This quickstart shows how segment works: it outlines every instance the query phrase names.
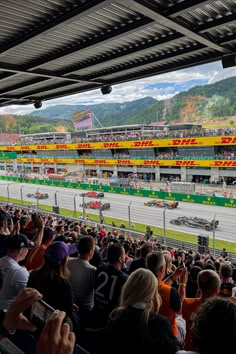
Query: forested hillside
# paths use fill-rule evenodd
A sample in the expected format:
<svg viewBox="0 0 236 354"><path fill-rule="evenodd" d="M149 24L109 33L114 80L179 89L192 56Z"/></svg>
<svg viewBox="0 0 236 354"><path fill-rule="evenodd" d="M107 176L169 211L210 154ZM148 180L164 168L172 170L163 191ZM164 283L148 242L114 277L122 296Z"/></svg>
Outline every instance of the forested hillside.
<svg viewBox="0 0 236 354"><path fill-rule="evenodd" d="M0 115L0 132L25 133L32 133L56 131L73 131L73 112L87 109L91 109L103 126L110 126L132 124L148 124L158 121L166 121L171 124L177 122L200 122L219 118L223 120L229 120L229 118L236 115L236 77L232 77L209 85L196 86L185 92L182 92L167 100L158 101L151 97L146 97L132 102L118 103L111 103L91 105L56 105L45 109L35 110L28 115L17 116L11 115Z"/></svg>

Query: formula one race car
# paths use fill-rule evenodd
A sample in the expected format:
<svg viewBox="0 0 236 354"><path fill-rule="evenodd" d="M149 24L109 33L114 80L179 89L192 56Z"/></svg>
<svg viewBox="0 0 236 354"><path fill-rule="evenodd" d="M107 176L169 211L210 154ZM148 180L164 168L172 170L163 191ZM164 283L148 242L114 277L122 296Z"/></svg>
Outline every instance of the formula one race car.
<svg viewBox="0 0 236 354"><path fill-rule="evenodd" d="M25 196L28 198L43 199L48 199L49 197L48 193L41 193L37 192L39 193L30 194L30 193Z"/></svg>
<svg viewBox="0 0 236 354"><path fill-rule="evenodd" d="M172 209L177 208L178 204L178 202L173 201L157 200L151 200L151 201L144 203L144 205L150 207L155 206L153 207L158 207L162 208L167 207L168 209Z"/></svg>
<svg viewBox="0 0 236 354"><path fill-rule="evenodd" d="M93 201L85 203L84 204L84 208L87 209L98 209L98 211L101 206L101 210L106 210L110 209L110 203L101 203L98 201ZM80 206L83 207L82 203Z"/></svg>
<svg viewBox="0 0 236 354"><path fill-rule="evenodd" d="M214 227L214 220L210 221L210 222L204 219L196 217L177 217L179 218L170 220L170 223L176 225L183 225L194 228L202 228L206 230L207 231L212 231ZM216 229L219 224L219 221L217 220L215 220L215 227Z"/></svg>
<svg viewBox="0 0 236 354"><path fill-rule="evenodd" d="M102 198L104 197L104 193L103 192L99 192L99 193L94 191L90 191L86 193L81 193L80 196L82 197L97 198Z"/></svg>

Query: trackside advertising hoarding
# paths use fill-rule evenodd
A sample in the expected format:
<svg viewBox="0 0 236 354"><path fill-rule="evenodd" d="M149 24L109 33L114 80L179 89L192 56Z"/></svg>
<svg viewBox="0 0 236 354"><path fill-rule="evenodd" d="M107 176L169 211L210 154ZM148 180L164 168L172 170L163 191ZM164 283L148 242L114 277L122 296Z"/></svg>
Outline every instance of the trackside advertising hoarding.
<svg viewBox="0 0 236 354"><path fill-rule="evenodd" d="M214 136L210 137L181 138L146 140L123 141L111 142L96 142L65 144L46 144L28 145L4 146L0 146L0 151L26 151L39 150L43 151L52 150L65 150L104 149L112 149L135 148L176 147L181 146L189 146L193 147L206 146L223 146L236 145L236 136Z"/></svg>
<svg viewBox="0 0 236 354"><path fill-rule="evenodd" d="M132 188L128 188L116 187L104 185L103 186L90 184L70 182L59 181L39 180L31 180L22 178L5 176L0 176L0 179L6 181L13 181L17 183L24 183L35 184L39 185L72 188L76 189L91 190L101 192L114 193L126 195L130 195L148 197L152 199L162 199L174 201L203 204L208 205L228 207L236 208L236 199L232 198L225 198L208 196L204 196L189 194L166 192L157 191L138 189Z"/></svg>

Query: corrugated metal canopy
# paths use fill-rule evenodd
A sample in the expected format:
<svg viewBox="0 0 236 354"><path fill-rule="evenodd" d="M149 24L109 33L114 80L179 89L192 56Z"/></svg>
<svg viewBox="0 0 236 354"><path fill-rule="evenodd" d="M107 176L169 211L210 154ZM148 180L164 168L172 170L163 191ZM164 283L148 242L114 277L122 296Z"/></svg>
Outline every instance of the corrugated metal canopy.
<svg viewBox="0 0 236 354"><path fill-rule="evenodd" d="M230 62L235 61L236 45L236 0L89 0L2 0L0 11L0 107L12 104L27 104L91 90L150 76L214 61L227 57Z"/></svg>

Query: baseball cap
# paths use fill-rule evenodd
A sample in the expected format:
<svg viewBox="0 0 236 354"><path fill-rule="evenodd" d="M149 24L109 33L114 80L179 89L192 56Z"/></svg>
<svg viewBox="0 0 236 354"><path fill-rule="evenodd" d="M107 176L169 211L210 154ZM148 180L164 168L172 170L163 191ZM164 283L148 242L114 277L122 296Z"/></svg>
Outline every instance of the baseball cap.
<svg viewBox="0 0 236 354"><path fill-rule="evenodd" d="M20 249L24 247L30 249L36 248L35 247L35 243L28 240L28 239L25 235L21 234L15 234L17 235L7 237L6 242L6 248L12 250L16 250Z"/></svg>
<svg viewBox="0 0 236 354"><path fill-rule="evenodd" d="M50 263L54 265L58 265L62 263L65 258L77 252L77 249L75 244L67 244L62 241L55 241L47 247L47 248L44 255L45 259Z"/></svg>
<svg viewBox="0 0 236 354"><path fill-rule="evenodd" d="M100 235L101 236L105 236L106 234L106 232L103 228L102 231L101 229L99 233Z"/></svg>

